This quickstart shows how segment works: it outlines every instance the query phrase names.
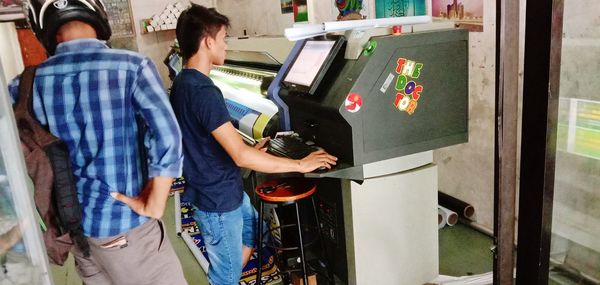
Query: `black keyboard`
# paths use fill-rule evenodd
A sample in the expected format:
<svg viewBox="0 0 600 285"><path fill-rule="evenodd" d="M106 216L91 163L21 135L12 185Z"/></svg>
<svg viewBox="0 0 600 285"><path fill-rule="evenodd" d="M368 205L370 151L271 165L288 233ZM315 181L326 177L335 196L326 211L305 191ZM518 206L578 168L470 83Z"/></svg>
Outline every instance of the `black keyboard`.
<svg viewBox="0 0 600 285"><path fill-rule="evenodd" d="M299 138L291 136L284 136L271 139L267 148L267 151L275 155L289 158L294 159L301 159L305 157L312 152L313 152L319 149L313 146L308 145L303 142Z"/></svg>

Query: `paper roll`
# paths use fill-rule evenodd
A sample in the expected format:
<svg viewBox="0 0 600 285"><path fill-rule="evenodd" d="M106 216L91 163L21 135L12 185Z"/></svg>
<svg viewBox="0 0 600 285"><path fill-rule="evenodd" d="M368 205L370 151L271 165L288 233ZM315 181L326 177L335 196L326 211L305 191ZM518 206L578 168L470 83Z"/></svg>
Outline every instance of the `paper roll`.
<svg viewBox="0 0 600 285"><path fill-rule="evenodd" d="M438 203L443 206L456 212L463 218L470 219L468 220L473 220L474 212L475 210L473 206L463 201L440 191L438 191Z"/></svg>
<svg viewBox="0 0 600 285"><path fill-rule="evenodd" d="M457 213L446 208L438 205L438 213L441 213L444 220L447 225L451 226L455 225L458 221L458 215Z"/></svg>
<svg viewBox="0 0 600 285"><path fill-rule="evenodd" d="M442 212L441 214L441 209L438 208L438 229L439 229L443 228L446 224L445 220L444 220Z"/></svg>

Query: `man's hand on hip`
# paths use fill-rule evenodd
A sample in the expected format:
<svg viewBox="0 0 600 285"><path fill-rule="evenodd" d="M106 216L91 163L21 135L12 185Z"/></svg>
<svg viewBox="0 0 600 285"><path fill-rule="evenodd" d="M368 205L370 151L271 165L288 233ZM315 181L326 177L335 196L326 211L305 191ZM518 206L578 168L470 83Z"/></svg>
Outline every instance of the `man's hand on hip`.
<svg viewBox="0 0 600 285"><path fill-rule="evenodd" d="M130 197L117 192L111 192L111 196L115 199L124 203L130 207L135 212L139 215L159 219L163 216L169 192L170 191L173 179L172 177L153 177L148 182L138 197Z"/></svg>

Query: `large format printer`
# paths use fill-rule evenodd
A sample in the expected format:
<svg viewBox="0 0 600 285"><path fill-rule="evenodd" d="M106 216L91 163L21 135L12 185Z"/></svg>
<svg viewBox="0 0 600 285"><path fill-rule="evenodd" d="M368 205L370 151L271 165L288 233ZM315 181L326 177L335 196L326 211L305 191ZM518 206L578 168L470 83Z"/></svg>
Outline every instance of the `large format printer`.
<svg viewBox="0 0 600 285"><path fill-rule="evenodd" d="M274 135L279 129L278 109L274 103L267 98L267 90L280 68L282 62L288 54L293 45L284 38L278 37L246 38L228 38L228 49L224 65L215 67L211 70L210 77L223 93L228 110L235 126L239 131L249 137L256 139Z"/></svg>
<svg viewBox="0 0 600 285"><path fill-rule="evenodd" d="M224 65L213 67L209 76L222 92L224 96L225 102L233 123L238 130L247 137L258 139L269 136L273 136L279 129L278 108L267 96L267 90L293 46L293 43L282 37L229 37L227 41L228 47ZM169 69L171 80L182 68L182 59L175 50L171 50L164 62Z"/></svg>
<svg viewBox="0 0 600 285"><path fill-rule="evenodd" d="M322 36L286 44L282 39L266 39L267 43L254 40L230 39L226 65L214 68L210 76L223 93L234 124L243 135L257 139L273 135L277 131L294 131L305 141L321 147L339 158L337 166L331 170L304 174L317 184L317 210L326 250L324 257L333 268L337 283L350 284L422 284L438 277L437 176L437 166L433 164L433 149L466 142L468 138L468 34L465 30L449 29L389 36L374 36L368 31L351 31L343 35Z"/></svg>
<svg viewBox="0 0 600 285"><path fill-rule="evenodd" d="M269 98L278 105L281 129L294 130L305 140L318 145L339 158L338 165L330 171L306 174L317 183L318 211L327 251L326 256L340 282L348 284L422 284L438 277L437 180L437 166L433 164L432 150L451 145L466 142L468 138L468 34L466 30L450 29L407 34L371 37L364 32L352 31L343 36L324 36L298 41L290 53L269 89Z"/></svg>

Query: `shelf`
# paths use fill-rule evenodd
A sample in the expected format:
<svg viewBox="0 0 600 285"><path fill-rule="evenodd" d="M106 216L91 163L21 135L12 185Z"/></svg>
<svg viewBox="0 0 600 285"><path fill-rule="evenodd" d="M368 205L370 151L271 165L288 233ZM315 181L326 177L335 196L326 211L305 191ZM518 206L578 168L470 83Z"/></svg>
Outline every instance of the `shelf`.
<svg viewBox="0 0 600 285"><path fill-rule="evenodd" d="M176 22L169 24L156 25L152 25L152 23L153 19L143 19L141 20L140 21L140 28L141 34L145 34L164 31L171 31L175 30L176 26Z"/></svg>

